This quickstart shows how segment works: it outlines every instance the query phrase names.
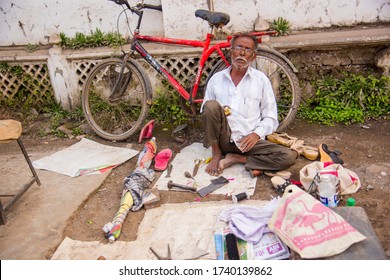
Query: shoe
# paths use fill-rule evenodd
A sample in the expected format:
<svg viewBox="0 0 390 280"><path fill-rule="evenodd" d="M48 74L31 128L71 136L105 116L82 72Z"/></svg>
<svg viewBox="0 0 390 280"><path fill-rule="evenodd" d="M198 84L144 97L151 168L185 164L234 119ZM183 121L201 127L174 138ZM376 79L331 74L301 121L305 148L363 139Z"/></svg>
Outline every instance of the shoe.
<svg viewBox="0 0 390 280"><path fill-rule="evenodd" d="M304 140L298 140L298 139L289 147L293 150L297 151L300 156L303 152L304 144Z"/></svg>
<svg viewBox="0 0 390 280"><path fill-rule="evenodd" d="M319 154L317 149L313 147L307 146L304 145L304 140L301 140L295 137L290 136L285 133L276 133L276 132L267 136L267 140L274 143L289 147L294 150L300 155L301 155L310 160L315 160L317 159Z"/></svg>
<svg viewBox="0 0 390 280"><path fill-rule="evenodd" d="M139 143L141 143L143 139L148 139L152 137L152 131L154 127L155 120L150 120L142 129L139 136Z"/></svg>
<svg viewBox="0 0 390 280"><path fill-rule="evenodd" d="M323 143L319 145L320 161L323 162L331 162L342 165L344 163L343 160L338 156L342 153L338 150L330 151L327 145Z"/></svg>
<svg viewBox="0 0 390 280"><path fill-rule="evenodd" d="M281 170L279 171L265 171L264 174L270 177L273 177L277 176L282 178L286 180L291 178L291 172L286 170Z"/></svg>
<svg viewBox="0 0 390 280"><path fill-rule="evenodd" d="M309 160L313 160L313 161L317 159L319 155L318 149L314 147L304 145L304 140L300 140L298 139L289 147L292 149L298 152L298 154L303 156L307 159Z"/></svg>
<svg viewBox="0 0 390 280"><path fill-rule="evenodd" d="M155 156L155 163L154 170L159 171L163 171L167 168L169 160L171 159L172 155L172 150L168 149L165 149L161 151Z"/></svg>
<svg viewBox="0 0 390 280"><path fill-rule="evenodd" d="M303 150L301 154L301 155L305 157L306 159L314 161L317 160L318 156L319 156L319 152L317 148L309 146L303 146Z"/></svg>
<svg viewBox="0 0 390 280"><path fill-rule="evenodd" d="M267 136L266 139L271 142L278 144L280 144L287 147L291 147L298 139L299 138L289 136L285 133L279 133L275 132ZM303 140L300 140L302 143L303 144Z"/></svg>
<svg viewBox="0 0 390 280"><path fill-rule="evenodd" d="M340 165L344 164L344 161L338 156L342 154L341 153L339 150L333 150L330 155L333 160L333 162L337 164L342 164Z"/></svg>
<svg viewBox="0 0 390 280"><path fill-rule="evenodd" d="M252 178L253 178L263 175L263 172L261 170L251 169L250 171L249 169L249 173L251 177Z"/></svg>

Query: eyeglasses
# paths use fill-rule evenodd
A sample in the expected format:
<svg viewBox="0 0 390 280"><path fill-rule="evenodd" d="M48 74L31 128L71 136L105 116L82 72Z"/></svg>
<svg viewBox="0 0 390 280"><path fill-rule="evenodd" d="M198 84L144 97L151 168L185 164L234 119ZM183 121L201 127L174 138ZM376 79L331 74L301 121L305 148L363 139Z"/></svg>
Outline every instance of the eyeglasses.
<svg viewBox="0 0 390 280"><path fill-rule="evenodd" d="M255 52L252 49L238 45L239 46L235 46L231 48L234 51L238 53L242 52L243 50L245 53L246 54L252 54Z"/></svg>

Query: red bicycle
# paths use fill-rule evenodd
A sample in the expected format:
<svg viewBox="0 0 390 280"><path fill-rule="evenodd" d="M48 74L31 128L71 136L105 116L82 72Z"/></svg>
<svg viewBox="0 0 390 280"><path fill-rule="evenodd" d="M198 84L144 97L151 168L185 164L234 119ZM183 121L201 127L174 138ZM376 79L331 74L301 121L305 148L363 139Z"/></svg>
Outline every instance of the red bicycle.
<svg viewBox="0 0 390 280"><path fill-rule="evenodd" d="M162 6L146 4L142 1L135 6L130 6L127 0L110 0L123 7L125 12L129 11L138 17L137 25L130 43L130 50L121 58L112 58L104 60L93 67L87 78L82 90L82 107L86 119L95 132L101 137L108 140L122 141L127 139L141 128L147 116L149 107L152 102L153 93L151 83L145 70L136 60L136 53L168 81L176 90L180 94L181 106L186 113L193 115L198 113L198 105L202 103L204 91L200 89L201 80L207 60L211 55L216 53L220 58L209 73L208 77L230 65L228 52L232 36L227 36L226 41L211 44L214 37L213 32L215 28L220 28L226 25L230 19L228 14L203 10L196 10L195 16L209 22L210 29L204 41L140 35L140 30L144 10L149 9L162 11ZM253 66L266 74L271 82L278 106L279 131L285 129L293 120L297 112L301 96L300 89L295 67L284 55L265 45L259 44ZM164 44L178 45L203 49L199 62L197 73L189 91L176 80L170 72L158 63L140 42L145 41ZM275 35L275 31L251 32L261 44L265 36Z"/></svg>

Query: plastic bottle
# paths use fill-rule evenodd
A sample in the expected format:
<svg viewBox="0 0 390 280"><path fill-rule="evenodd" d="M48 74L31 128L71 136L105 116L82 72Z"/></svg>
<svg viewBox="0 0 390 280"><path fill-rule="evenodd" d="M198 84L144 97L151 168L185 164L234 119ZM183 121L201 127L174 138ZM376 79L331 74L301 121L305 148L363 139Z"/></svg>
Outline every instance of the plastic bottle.
<svg viewBox="0 0 390 280"><path fill-rule="evenodd" d="M319 200L325 205L329 207L335 207L337 206L339 201L338 196L338 179L335 175L329 174L323 174L316 179L315 182L316 183L319 196Z"/></svg>
<svg viewBox="0 0 390 280"><path fill-rule="evenodd" d="M356 202L354 198L351 197L347 199L346 206L355 206Z"/></svg>

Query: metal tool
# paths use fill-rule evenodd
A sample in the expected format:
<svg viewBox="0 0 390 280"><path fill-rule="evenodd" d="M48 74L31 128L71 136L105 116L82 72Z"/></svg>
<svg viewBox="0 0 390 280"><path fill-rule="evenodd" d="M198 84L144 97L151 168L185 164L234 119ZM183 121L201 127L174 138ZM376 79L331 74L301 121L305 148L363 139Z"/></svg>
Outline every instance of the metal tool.
<svg viewBox="0 0 390 280"><path fill-rule="evenodd" d="M171 180L169 180L167 184L168 189L176 188L181 189L187 191L196 192L197 190L197 188L195 187L193 187L185 185L175 183Z"/></svg>
<svg viewBox="0 0 390 280"><path fill-rule="evenodd" d="M167 173L165 177L166 178L172 177L170 176L173 166L172 164L169 164L167 168Z"/></svg>
<svg viewBox="0 0 390 280"><path fill-rule="evenodd" d="M187 179L188 178L195 180L191 174L189 173L191 172L185 171L184 175Z"/></svg>
<svg viewBox="0 0 390 280"><path fill-rule="evenodd" d="M193 171L192 177L195 177L199 169L200 165L206 162L206 160L204 159L196 159L194 160L195 164Z"/></svg>
<svg viewBox="0 0 390 280"><path fill-rule="evenodd" d="M154 255L160 260L172 260L170 248L169 243L168 246L168 252L167 257L162 257L157 253L156 253L152 247L149 248Z"/></svg>
<svg viewBox="0 0 390 280"><path fill-rule="evenodd" d="M152 247L149 248L152 253L156 256L158 260L172 260L172 258L169 244L169 242L167 246L168 248L168 252L166 257L163 257L156 252ZM195 260L200 258L204 256L210 254L207 252L203 252L199 254L199 255L192 258L188 258L184 260Z"/></svg>
<svg viewBox="0 0 390 280"><path fill-rule="evenodd" d="M172 135L171 135L175 143L176 142L182 144L183 144L188 140L188 124L184 124L179 126L173 130Z"/></svg>

